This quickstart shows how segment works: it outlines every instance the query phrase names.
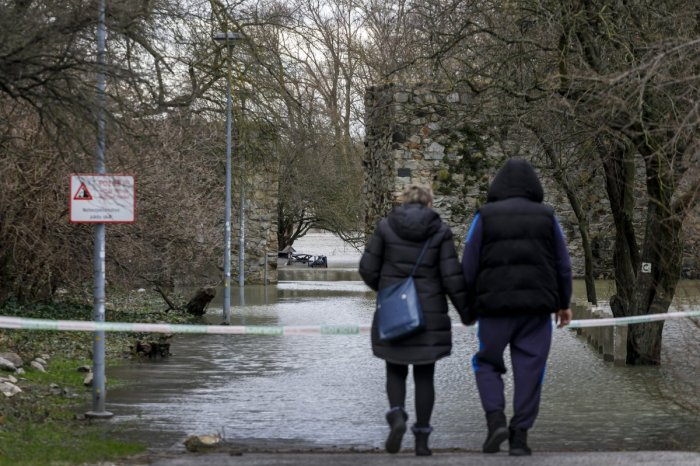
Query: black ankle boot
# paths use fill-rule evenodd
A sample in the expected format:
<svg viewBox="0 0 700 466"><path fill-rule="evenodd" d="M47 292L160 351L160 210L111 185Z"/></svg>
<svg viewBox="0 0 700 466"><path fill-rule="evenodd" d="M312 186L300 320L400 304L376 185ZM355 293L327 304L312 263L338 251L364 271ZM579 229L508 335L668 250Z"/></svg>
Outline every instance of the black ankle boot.
<svg viewBox="0 0 700 466"><path fill-rule="evenodd" d="M491 411L486 414L488 433L482 449L483 453L495 453L500 451L500 444L509 438L509 433L505 415L503 411Z"/></svg>
<svg viewBox="0 0 700 466"><path fill-rule="evenodd" d="M414 434L415 438L415 452L416 456L428 456L432 455L432 451L428 448L428 439L430 434L433 430L431 426L423 427L419 427L414 424L411 429Z"/></svg>
<svg viewBox="0 0 700 466"><path fill-rule="evenodd" d="M400 449L402 439L406 431L406 420L408 419L408 415L402 407L395 407L386 413L386 419L390 427L390 432L385 444L386 451L390 453L397 453Z"/></svg>
<svg viewBox="0 0 700 466"><path fill-rule="evenodd" d="M527 444L527 430L525 429L515 428L511 427L509 433L510 433L509 440L510 447L509 456L527 456L532 454L531 450Z"/></svg>

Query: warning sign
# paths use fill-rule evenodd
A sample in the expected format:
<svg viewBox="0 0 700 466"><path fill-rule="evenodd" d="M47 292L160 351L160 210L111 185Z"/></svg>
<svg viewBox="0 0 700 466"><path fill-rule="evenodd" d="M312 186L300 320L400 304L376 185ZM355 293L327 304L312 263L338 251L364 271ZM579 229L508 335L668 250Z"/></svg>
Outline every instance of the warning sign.
<svg viewBox="0 0 700 466"><path fill-rule="evenodd" d="M135 219L135 186L134 177L129 175L109 175L75 174L71 176L70 191L70 221L74 223L133 223Z"/></svg>
<svg viewBox="0 0 700 466"><path fill-rule="evenodd" d="M93 198L84 182L81 182L81 183L78 189L73 198L75 200L93 200Z"/></svg>

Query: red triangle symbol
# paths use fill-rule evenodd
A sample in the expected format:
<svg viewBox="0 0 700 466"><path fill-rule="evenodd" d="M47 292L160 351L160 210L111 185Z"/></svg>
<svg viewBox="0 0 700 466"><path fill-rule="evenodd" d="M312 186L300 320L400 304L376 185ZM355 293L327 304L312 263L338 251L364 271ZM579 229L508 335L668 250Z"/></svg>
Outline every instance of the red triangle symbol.
<svg viewBox="0 0 700 466"><path fill-rule="evenodd" d="M84 182L81 182L80 186L77 191L74 197L75 200L93 200L93 198Z"/></svg>

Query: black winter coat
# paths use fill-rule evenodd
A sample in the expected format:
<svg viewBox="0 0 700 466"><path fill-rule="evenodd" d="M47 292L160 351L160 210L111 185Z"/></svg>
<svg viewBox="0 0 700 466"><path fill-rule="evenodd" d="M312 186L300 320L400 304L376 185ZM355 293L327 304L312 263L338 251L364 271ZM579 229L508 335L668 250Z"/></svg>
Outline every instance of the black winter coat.
<svg viewBox="0 0 700 466"><path fill-rule="evenodd" d="M379 340L376 325L376 311L373 319L371 336L372 348L375 356L393 363L402 364L429 364L450 354L452 345L451 323L446 298L446 294L455 306L463 322L468 323L466 287L450 229L434 210L421 204L406 204L393 209L391 213L379 223L361 258L359 271L365 283L376 292L408 277L426 240L430 241L423 259L414 276L415 284L425 318L426 330L397 341L385 342Z"/></svg>
<svg viewBox="0 0 700 466"><path fill-rule="evenodd" d="M553 208L542 204L544 193L535 171L526 160L510 159L498 172L489 189L486 203L480 210L483 232L479 269L474 294L470 295L470 299L475 299L474 307L481 316L510 316L547 314L559 310L559 300L554 237L555 226Z"/></svg>

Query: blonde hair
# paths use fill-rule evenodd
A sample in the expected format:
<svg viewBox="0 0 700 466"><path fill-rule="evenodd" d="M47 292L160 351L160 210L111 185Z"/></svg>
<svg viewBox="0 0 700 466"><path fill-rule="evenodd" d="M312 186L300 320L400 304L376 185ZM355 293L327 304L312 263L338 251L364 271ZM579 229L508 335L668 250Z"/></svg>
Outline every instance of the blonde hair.
<svg viewBox="0 0 700 466"><path fill-rule="evenodd" d="M432 189L429 187L417 185L409 185L402 194L401 198L402 204L417 203L422 204L428 206L432 204L433 198Z"/></svg>

